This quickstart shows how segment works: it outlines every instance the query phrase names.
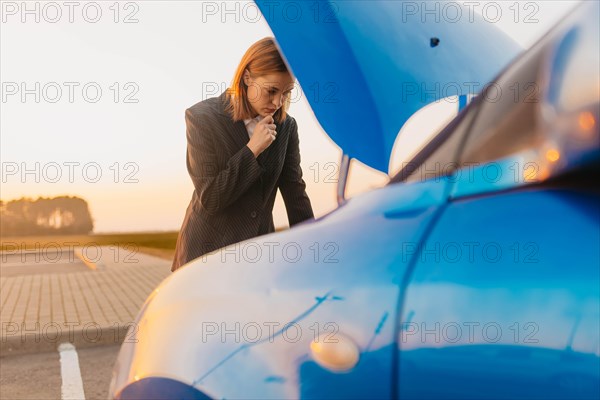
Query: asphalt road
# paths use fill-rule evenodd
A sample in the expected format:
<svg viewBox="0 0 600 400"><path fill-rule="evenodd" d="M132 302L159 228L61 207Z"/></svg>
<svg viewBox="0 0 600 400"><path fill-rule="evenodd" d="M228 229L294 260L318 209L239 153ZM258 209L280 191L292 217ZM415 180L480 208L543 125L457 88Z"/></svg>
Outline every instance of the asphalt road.
<svg viewBox="0 0 600 400"><path fill-rule="evenodd" d="M38 400L44 399L53 400L61 399L62 378L59 351L55 352L4 356L0 358L0 399L7 400L33 399ZM107 400L112 368L119 351L120 345L110 345L77 349L83 388L86 400Z"/></svg>

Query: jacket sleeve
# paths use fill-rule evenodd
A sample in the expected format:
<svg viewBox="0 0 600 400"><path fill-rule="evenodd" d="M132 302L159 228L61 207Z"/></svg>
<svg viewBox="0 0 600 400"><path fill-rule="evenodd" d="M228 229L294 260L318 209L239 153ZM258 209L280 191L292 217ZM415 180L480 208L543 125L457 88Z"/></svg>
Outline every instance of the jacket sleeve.
<svg viewBox="0 0 600 400"><path fill-rule="evenodd" d="M264 171L264 167L259 164L251 150L246 145L229 159L224 169L219 170L217 159L217 152L219 151L212 136L216 133L211 130L210 116L205 115L197 116L188 108L185 113L186 121L187 151L186 161L188 171L203 209L210 214L217 213L233 203L237 199L257 180Z"/></svg>
<svg viewBox="0 0 600 400"><path fill-rule="evenodd" d="M283 198L285 204L290 227L308 219L314 219L314 216L310 200L305 190L306 185L302 177L303 176L300 164L299 139L298 134L297 123L293 117L288 116L291 120L290 135L286 152L284 164L278 182L278 186Z"/></svg>

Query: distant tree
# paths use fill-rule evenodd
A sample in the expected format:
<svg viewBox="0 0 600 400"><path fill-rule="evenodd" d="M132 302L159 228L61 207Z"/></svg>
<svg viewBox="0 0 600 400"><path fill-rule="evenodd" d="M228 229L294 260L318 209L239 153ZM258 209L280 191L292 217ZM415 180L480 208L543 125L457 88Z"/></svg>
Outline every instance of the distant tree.
<svg viewBox="0 0 600 400"><path fill-rule="evenodd" d="M87 234L93 231L93 222L87 202L82 198L71 196L61 196L53 198L40 197L35 200L28 198L22 198L5 202L0 200L0 236L46 235L59 234Z"/></svg>

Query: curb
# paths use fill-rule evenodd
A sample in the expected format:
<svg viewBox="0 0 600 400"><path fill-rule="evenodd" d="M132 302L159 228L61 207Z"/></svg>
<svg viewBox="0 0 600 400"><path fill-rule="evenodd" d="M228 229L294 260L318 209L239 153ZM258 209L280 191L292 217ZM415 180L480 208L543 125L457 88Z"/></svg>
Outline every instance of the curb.
<svg viewBox="0 0 600 400"><path fill-rule="evenodd" d="M61 330L59 324L53 324L60 329L45 332L37 331L17 331L10 335L3 334L0 340L0 359L7 356L45 352L52 352L57 351L58 346L64 343L72 343L77 349L115 344L122 344L126 339L130 341L135 340L132 335L133 331L128 334L129 329L134 323L117 323L110 326L101 327L94 323L90 322L82 328Z"/></svg>

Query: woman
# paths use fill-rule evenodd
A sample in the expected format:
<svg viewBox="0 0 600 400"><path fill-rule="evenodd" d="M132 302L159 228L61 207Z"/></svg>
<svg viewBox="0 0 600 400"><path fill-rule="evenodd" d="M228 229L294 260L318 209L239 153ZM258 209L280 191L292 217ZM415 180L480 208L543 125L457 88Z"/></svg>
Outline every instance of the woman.
<svg viewBox="0 0 600 400"><path fill-rule="evenodd" d="M279 53L272 38L264 38L251 46L244 55L236 71L231 87L219 96L202 101L186 110L187 142L187 168L194 185L194 191L178 236L172 271L202 255L231 244L275 231L272 212L278 187L285 203L290 226L314 217L310 201L306 193L300 163L298 131L295 119L287 114L291 91L294 81Z"/></svg>

